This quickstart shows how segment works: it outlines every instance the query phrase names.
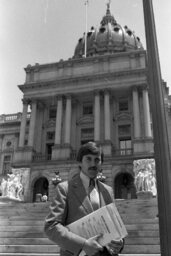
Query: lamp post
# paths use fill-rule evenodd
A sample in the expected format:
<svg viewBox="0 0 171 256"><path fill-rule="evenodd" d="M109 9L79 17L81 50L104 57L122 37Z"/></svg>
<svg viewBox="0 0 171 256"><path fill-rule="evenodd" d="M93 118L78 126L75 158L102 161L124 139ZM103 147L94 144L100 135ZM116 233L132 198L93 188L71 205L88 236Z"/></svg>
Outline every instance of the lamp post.
<svg viewBox="0 0 171 256"><path fill-rule="evenodd" d="M171 256L171 185L171 166L170 153L168 139L168 135L166 119L166 114L165 109L162 82L160 66L158 50L156 33L154 17L153 9L152 0L143 0L144 16L147 48L148 68L149 89L151 106L153 126L154 128L154 152L156 164L156 173L157 183L158 197L159 219L160 238L161 252L161 256Z"/></svg>

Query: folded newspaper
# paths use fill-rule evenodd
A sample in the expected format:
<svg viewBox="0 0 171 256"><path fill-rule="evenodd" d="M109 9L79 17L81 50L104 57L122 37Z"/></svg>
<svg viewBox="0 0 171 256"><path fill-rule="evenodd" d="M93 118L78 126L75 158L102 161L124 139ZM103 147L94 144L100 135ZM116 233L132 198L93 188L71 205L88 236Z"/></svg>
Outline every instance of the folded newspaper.
<svg viewBox="0 0 171 256"><path fill-rule="evenodd" d="M116 240L116 241L120 240L128 235L128 234L122 220L116 207L114 203L111 203L99 209L80 219L72 223L67 226L69 230L76 234L77 234L87 239L94 236L99 234L103 234L103 236L97 241L103 246L104 246L108 244L111 240Z"/></svg>

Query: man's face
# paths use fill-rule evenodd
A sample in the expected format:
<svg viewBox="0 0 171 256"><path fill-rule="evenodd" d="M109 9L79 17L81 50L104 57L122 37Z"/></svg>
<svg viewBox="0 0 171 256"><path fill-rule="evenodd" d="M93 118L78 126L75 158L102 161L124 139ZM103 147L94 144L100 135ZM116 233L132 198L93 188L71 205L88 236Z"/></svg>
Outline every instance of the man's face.
<svg viewBox="0 0 171 256"><path fill-rule="evenodd" d="M84 155L82 159L81 165L80 166L83 173L90 178L96 178L97 175L100 170L101 164L101 157L100 155L96 155L88 154L89 155Z"/></svg>

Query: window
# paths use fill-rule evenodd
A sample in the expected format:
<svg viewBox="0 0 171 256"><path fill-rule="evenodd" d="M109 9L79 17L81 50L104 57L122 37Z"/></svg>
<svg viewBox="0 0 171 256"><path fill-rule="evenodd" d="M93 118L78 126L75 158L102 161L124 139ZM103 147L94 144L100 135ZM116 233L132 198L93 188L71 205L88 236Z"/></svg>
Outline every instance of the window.
<svg viewBox="0 0 171 256"><path fill-rule="evenodd" d="M49 109L49 119L55 119L56 117L56 108L53 108Z"/></svg>
<svg viewBox="0 0 171 256"><path fill-rule="evenodd" d="M130 136L131 134L131 126L129 125L120 125L118 128L118 133L119 137L122 136Z"/></svg>
<svg viewBox="0 0 171 256"><path fill-rule="evenodd" d="M132 154L132 145L131 138L127 138L129 139L120 139L119 143L120 145L120 154L123 155L128 155Z"/></svg>
<svg viewBox="0 0 171 256"><path fill-rule="evenodd" d="M4 155L3 169L3 173L5 176L8 172L9 173L11 165L11 155L6 155L5 157Z"/></svg>
<svg viewBox="0 0 171 256"><path fill-rule="evenodd" d="M131 126L130 124L126 124L124 125L119 125L118 128L118 132L119 144L120 154L123 155L128 155L132 154L132 149L131 132Z"/></svg>
<svg viewBox="0 0 171 256"><path fill-rule="evenodd" d="M54 145L54 143L50 143L52 144L46 144L46 158L47 160L51 160L52 154L52 148Z"/></svg>
<svg viewBox="0 0 171 256"><path fill-rule="evenodd" d="M83 106L83 115L89 115L93 114L93 105L91 104L86 104L84 105Z"/></svg>
<svg viewBox="0 0 171 256"><path fill-rule="evenodd" d="M47 132L47 140L54 140L55 138L55 132L53 131L51 132Z"/></svg>
<svg viewBox="0 0 171 256"><path fill-rule="evenodd" d="M128 111L129 108L128 101L127 99L123 100L120 100L119 103L119 112L126 111Z"/></svg>
<svg viewBox="0 0 171 256"><path fill-rule="evenodd" d="M81 144L84 144L90 141L93 141L94 137L94 128L85 128L81 129Z"/></svg>

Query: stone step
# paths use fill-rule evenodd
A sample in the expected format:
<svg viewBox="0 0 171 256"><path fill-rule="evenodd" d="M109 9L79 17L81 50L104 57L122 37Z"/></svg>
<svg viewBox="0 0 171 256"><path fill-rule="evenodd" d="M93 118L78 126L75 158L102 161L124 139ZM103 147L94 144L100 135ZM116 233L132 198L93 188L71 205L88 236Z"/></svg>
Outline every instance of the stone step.
<svg viewBox="0 0 171 256"><path fill-rule="evenodd" d="M7 225L44 225L44 219L46 218L42 217L40 220L40 215L39 217L38 215L36 219L35 216L31 216L24 218L24 216L17 216L8 218L4 216L4 218L1 218L0 221L0 226ZM129 224L158 224L158 218L148 219L134 219L128 218L126 219L122 218L124 222L124 223Z"/></svg>
<svg viewBox="0 0 171 256"><path fill-rule="evenodd" d="M59 247L56 245L15 245L0 245L0 253L14 253L12 252L23 253L59 253ZM139 254L143 253L148 254L152 254L157 253L155 254L160 254L160 247L161 246L152 244L153 245L127 245L127 243L124 247L123 252L123 254Z"/></svg>
<svg viewBox="0 0 171 256"><path fill-rule="evenodd" d="M0 245L0 253L15 253L13 252L22 253L53 253L59 253L59 247L56 245L38 245Z"/></svg>
<svg viewBox="0 0 171 256"><path fill-rule="evenodd" d="M4 237L0 239L0 245L5 245L3 244L10 245L46 245L55 244L48 239L49 238L43 237L45 238L39 237L32 237L28 238L24 237L17 237L19 238L14 237L4 238ZM137 237L133 239L131 237L127 237L126 239L125 237L125 244L140 245L150 245L154 244L159 245L160 243L159 239L158 237L154 237L148 238L150 237L137 238Z"/></svg>
<svg viewBox="0 0 171 256"><path fill-rule="evenodd" d="M1 233L2 231L19 232L28 232L32 230L33 234L35 232L43 232L44 225L10 225L8 226L4 225L0 227ZM131 224L129 225L125 225L128 232L131 231L140 231L138 230L145 231L143 230L151 231L149 230L153 231L156 230L157 232L159 228L158 225L154 224L145 224L147 225L141 224Z"/></svg>
<svg viewBox="0 0 171 256"><path fill-rule="evenodd" d="M59 256L59 253L39 253L41 254L37 253L0 253L0 256ZM120 254L120 256L161 256L161 254Z"/></svg>

